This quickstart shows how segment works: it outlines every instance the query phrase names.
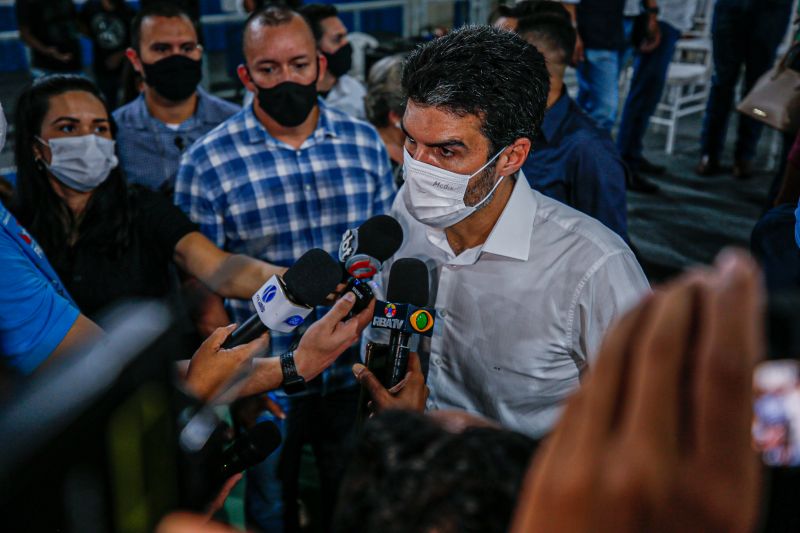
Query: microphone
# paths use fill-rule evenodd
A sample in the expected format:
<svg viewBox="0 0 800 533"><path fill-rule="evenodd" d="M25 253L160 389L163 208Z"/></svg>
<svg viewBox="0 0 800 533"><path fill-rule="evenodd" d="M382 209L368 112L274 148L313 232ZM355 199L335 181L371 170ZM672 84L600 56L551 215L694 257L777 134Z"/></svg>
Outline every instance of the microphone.
<svg viewBox="0 0 800 533"><path fill-rule="evenodd" d="M341 266L324 250L316 248L305 253L283 276L274 275L253 295L252 301L258 311L233 331L221 347L227 349L252 341L269 329L286 333L293 331L310 314L314 307L323 303L327 295L335 289L340 280Z"/></svg>
<svg viewBox="0 0 800 533"><path fill-rule="evenodd" d="M403 231L398 221L389 215L378 215L370 218L356 229L348 229L343 235L339 250L339 259L346 274L358 279L370 279L381 269L381 264L397 252L402 244L403 238Z"/></svg>
<svg viewBox="0 0 800 533"><path fill-rule="evenodd" d="M424 309L429 297L429 281L428 270L424 262L415 258L403 258L395 262L391 268L387 292L388 303L382 309L384 317L383 326L391 329L389 344L389 359L391 370L388 388L393 387L403 379L407 371L410 338L413 333L432 333L433 323L433 313ZM373 324L377 319L373 318ZM376 315L378 310L376 305Z"/></svg>
<svg viewBox="0 0 800 533"><path fill-rule="evenodd" d="M339 258L343 272L342 281L346 282L345 292L352 292L356 297L356 301L351 311L351 315L357 314L368 306L378 287L369 282L381 268L382 263L398 251L403 241L403 231L397 220L387 215L377 215L367 220L358 229L348 229L343 235L339 250Z"/></svg>
<svg viewBox="0 0 800 533"><path fill-rule="evenodd" d="M272 421L265 421L256 425L238 438L223 452L221 462L216 473L216 478L220 484L232 476L263 461L280 445L282 439L278 428Z"/></svg>

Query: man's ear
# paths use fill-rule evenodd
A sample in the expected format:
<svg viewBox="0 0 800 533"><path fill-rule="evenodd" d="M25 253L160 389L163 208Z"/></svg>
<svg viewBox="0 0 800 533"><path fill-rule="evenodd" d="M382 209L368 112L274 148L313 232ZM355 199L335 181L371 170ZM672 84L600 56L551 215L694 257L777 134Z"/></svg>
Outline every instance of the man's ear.
<svg viewBox="0 0 800 533"><path fill-rule="evenodd" d="M517 172L523 165L527 159L530 151L531 145L530 139L524 138L519 138L512 143L499 157L497 171L498 175L509 176Z"/></svg>
<svg viewBox="0 0 800 533"><path fill-rule="evenodd" d="M128 47L125 52L125 55L130 62L136 72L143 76L143 68L141 60L138 54L135 49Z"/></svg>
<svg viewBox="0 0 800 533"><path fill-rule="evenodd" d="M237 68L237 74L244 87L249 91L255 94L258 90L253 81L250 74L249 70L245 64L240 64Z"/></svg>
<svg viewBox="0 0 800 533"><path fill-rule="evenodd" d="M319 70L317 79L318 81L324 78L327 71L327 57L318 50L317 52L318 66Z"/></svg>

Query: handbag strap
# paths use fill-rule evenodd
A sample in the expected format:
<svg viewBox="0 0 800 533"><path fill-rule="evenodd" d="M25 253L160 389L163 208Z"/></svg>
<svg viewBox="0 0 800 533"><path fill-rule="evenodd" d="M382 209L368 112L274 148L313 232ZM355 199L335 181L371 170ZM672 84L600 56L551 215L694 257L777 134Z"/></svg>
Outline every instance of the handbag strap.
<svg viewBox="0 0 800 533"><path fill-rule="evenodd" d="M772 78L773 80L776 78L784 71L788 68L787 65L800 51L800 41L799 41L791 43L792 44L783 56L781 60L778 64L774 71Z"/></svg>

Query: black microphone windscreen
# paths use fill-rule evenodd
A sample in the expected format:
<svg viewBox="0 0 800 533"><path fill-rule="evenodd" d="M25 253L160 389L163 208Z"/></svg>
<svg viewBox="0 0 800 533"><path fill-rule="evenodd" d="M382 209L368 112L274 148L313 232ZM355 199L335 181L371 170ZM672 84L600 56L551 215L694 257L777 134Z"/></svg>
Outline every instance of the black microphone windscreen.
<svg viewBox="0 0 800 533"><path fill-rule="evenodd" d="M328 294L334 291L341 278L341 268L338 262L322 249L315 248L308 251L300 257L296 263L290 267L283 277L284 284L296 303L312 306L316 306L322 304Z"/></svg>
<svg viewBox="0 0 800 533"><path fill-rule="evenodd" d="M387 291L387 300L396 303L407 303L422 307L427 305L429 294L429 278L428 270L424 262L415 258L402 258L393 263L391 267Z"/></svg>
<svg viewBox="0 0 800 533"><path fill-rule="evenodd" d="M358 229L358 247L355 254L364 254L376 259L382 263L396 253L402 244L403 240L403 231L398 221L392 217L387 215L378 215L372 217L363 223Z"/></svg>

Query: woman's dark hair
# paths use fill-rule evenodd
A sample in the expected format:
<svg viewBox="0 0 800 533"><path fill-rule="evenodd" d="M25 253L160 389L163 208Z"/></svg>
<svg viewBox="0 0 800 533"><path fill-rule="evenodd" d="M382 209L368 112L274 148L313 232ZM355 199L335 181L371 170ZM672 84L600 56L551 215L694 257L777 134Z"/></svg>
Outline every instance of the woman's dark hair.
<svg viewBox="0 0 800 533"><path fill-rule="evenodd" d="M38 79L28 86L19 98L15 111L15 161L17 169L17 188L12 204L12 210L23 226L30 231L43 248L49 260L56 266L65 260L71 229L76 223L72 212L51 186L47 172L41 162L36 162L33 146L41 132L41 127L52 97L71 91L83 91L91 94L103 103L111 123L112 136L116 138L116 127L112 120L110 111L98 88L88 79L74 75L53 75ZM127 187L121 169L113 169L106 180L95 189L78 228L78 242L94 242L102 252L117 258L129 243L129 230L130 222Z"/></svg>

